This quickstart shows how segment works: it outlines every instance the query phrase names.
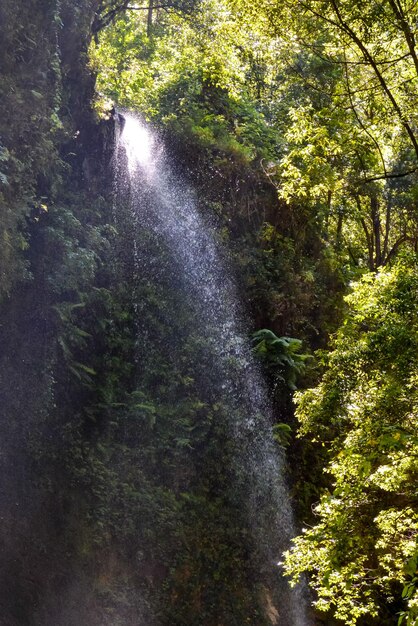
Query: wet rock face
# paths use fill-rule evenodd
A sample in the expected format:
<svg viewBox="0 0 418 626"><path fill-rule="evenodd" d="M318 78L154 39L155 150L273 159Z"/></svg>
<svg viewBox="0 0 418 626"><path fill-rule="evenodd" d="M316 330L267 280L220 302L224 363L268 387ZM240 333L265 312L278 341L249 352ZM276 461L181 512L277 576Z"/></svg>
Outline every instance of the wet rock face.
<svg viewBox="0 0 418 626"><path fill-rule="evenodd" d="M280 624L280 619L279 612L275 605L273 601L272 595L269 590L264 586L261 591L261 600L266 616L271 624L272 626L276 626Z"/></svg>
<svg viewBox="0 0 418 626"><path fill-rule="evenodd" d="M80 134L76 149L80 154L82 166L81 177L84 185L89 192L96 193L111 190L112 182L112 161L115 150L117 139L120 133L120 116L113 111L108 120L102 120L97 124L93 122L89 124L84 128L84 132Z"/></svg>

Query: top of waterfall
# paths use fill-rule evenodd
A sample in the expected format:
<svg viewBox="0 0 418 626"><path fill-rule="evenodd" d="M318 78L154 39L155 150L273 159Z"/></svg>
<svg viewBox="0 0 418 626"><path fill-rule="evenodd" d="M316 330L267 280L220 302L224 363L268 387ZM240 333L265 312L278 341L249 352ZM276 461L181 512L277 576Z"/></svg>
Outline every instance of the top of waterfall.
<svg viewBox="0 0 418 626"><path fill-rule="evenodd" d="M131 174L139 167L144 170L149 170L153 164L155 148L155 140L151 131L138 117L128 113L123 113L124 123L121 136L121 141L126 151L129 170Z"/></svg>

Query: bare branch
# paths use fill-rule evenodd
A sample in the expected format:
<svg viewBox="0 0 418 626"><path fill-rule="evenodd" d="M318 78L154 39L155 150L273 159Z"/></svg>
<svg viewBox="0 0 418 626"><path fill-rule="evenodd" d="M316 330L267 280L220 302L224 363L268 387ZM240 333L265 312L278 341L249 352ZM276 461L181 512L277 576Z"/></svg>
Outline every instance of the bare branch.
<svg viewBox="0 0 418 626"><path fill-rule="evenodd" d="M351 108L356 118L358 123L362 129L364 131L374 144L379 154L382 164L385 176L387 176L386 166L382 151L379 144L377 140L374 136L367 128L363 123L359 115L353 100L353 94L351 90L350 80L347 66L345 66L345 76L348 94Z"/></svg>
<svg viewBox="0 0 418 626"><path fill-rule="evenodd" d="M378 175L363 179L359 184L363 184L373 182L380 180L391 179L397 179L405 177L413 174L418 171L418 166L411 169L403 172L393 173L386 173Z"/></svg>

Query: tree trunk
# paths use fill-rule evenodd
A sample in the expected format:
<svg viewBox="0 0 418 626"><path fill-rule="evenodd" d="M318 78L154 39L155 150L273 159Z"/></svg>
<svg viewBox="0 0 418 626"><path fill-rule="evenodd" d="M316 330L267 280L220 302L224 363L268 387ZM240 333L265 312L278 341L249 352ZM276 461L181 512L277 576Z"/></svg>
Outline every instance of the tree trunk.
<svg viewBox="0 0 418 626"><path fill-rule="evenodd" d="M147 19L147 36L149 37L151 36L153 20L153 16L154 0L149 0L148 12Z"/></svg>
<svg viewBox="0 0 418 626"><path fill-rule="evenodd" d="M371 205L371 216L372 220L374 237L375 247L375 269L382 265L381 238L381 227L379 209L379 204L378 199L376 194L373 194L370 199Z"/></svg>

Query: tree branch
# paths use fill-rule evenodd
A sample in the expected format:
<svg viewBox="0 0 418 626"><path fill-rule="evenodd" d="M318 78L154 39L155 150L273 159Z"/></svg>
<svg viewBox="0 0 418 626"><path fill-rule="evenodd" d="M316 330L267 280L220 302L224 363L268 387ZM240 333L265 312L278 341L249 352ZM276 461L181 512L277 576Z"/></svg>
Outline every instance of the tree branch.
<svg viewBox="0 0 418 626"><path fill-rule="evenodd" d="M404 34L408 47L410 55L413 60L417 75L418 75L418 60L416 52L416 44L414 35L411 29L410 25L406 19L405 14L402 7L400 3L395 0L389 0L389 4L391 7L399 23L401 29Z"/></svg>
<svg viewBox="0 0 418 626"><path fill-rule="evenodd" d="M92 31L94 35L107 26L115 19L117 15L125 11L149 11L151 6L130 6L129 3L130 0L126 0L103 14L104 9L100 10L96 13L96 18L93 24ZM163 4L152 5L152 10L159 9L168 9L179 10L180 6L175 3L161 3Z"/></svg>
<svg viewBox="0 0 418 626"><path fill-rule="evenodd" d="M418 166L411 169L403 172L393 173L386 173L378 175L363 179L360 184L368 183L373 182L380 180L391 179L396 179L405 177L410 175L418 171Z"/></svg>
<svg viewBox="0 0 418 626"><path fill-rule="evenodd" d="M342 16L336 0L330 0L338 21L337 23L340 29L347 33L352 40L358 47L366 60L368 60L380 83L384 92L390 101L410 139L415 151L417 157L418 159L418 142L410 125L407 121L398 103L389 87L374 58L364 43L354 31L347 23ZM331 23L336 23L333 19Z"/></svg>
<svg viewBox="0 0 418 626"><path fill-rule="evenodd" d="M334 19L317 11L306 1L299 0L299 5L307 11L322 21L333 26L346 34L361 52L365 60L373 70L381 86L384 93L389 100L408 136L413 146L415 153L418 159L418 141L411 126L406 119L400 106L388 85L379 67L379 62L373 56L365 44L345 20L342 15L336 0L330 0L336 19Z"/></svg>
<svg viewBox="0 0 418 626"><path fill-rule="evenodd" d="M374 144L379 154L383 168L385 177L387 175L386 166L382 151L378 142L376 138L372 134L366 127L361 120L353 100L353 94L351 90L350 80L347 65L345 65L344 69L348 94L351 108L356 118L358 123L362 129L364 131ZM344 52L344 59L345 57L345 50Z"/></svg>

